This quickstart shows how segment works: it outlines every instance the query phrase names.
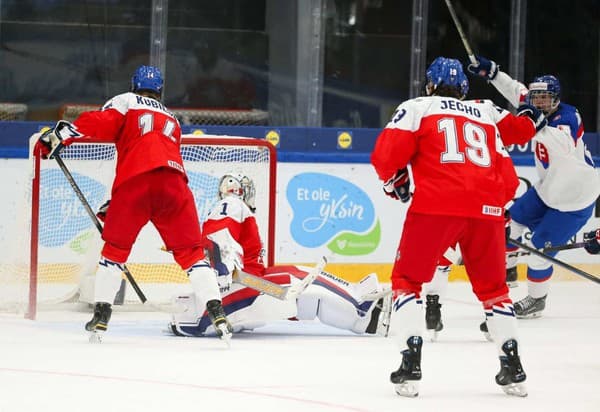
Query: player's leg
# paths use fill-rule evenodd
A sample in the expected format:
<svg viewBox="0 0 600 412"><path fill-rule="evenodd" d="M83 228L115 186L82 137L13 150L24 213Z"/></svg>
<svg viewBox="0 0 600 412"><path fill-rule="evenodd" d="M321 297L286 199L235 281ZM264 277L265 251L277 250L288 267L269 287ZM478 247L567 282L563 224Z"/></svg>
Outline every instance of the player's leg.
<svg viewBox="0 0 600 412"><path fill-rule="evenodd" d="M172 251L175 260L183 270L187 272L193 290L198 300L205 306L213 326L220 337L227 339L231 336L232 330L222 306L220 292L215 271L212 269L201 245L202 240L196 208L192 194L183 176L177 172L163 168L153 172L153 187L151 199L153 207L151 219L161 236L168 250Z"/></svg>
<svg viewBox="0 0 600 412"><path fill-rule="evenodd" d="M510 231L511 238L522 241L521 237L525 229L534 230L545 214L548 208L541 200L537 194L537 191L532 187L524 194L516 200L509 210L511 216ZM519 262L518 249L519 248L507 242L506 249L506 281L509 287L518 287L518 282L517 263Z"/></svg>
<svg viewBox="0 0 600 412"><path fill-rule="evenodd" d="M286 301L275 298L239 284L233 283L229 290L222 294L222 306L235 333L252 330L274 321L285 320L296 316L296 303L292 300ZM216 334L206 310L205 306L196 299L195 293L177 295L173 299L174 306L179 310L173 314L168 327L169 331L177 335L186 336L210 336ZM289 276L285 279L281 276L266 278L273 282L284 285L289 285Z"/></svg>
<svg viewBox="0 0 600 412"><path fill-rule="evenodd" d="M405 221L397 255L397 259L392 270L392 279L393 301L390 332L395 338L402 356L402 361L399 368L391 374L390 379L395 386L396 392L402 396L416 396L418 392L418 382L421 378L421 353L423 329L423 318L421 296L420 296L422 284L431 280L438 260L449 246L454 245L457 240L456 234L460 231L464 224L464 219L439 216L418 214L409 212Z"/></svg>
<svg viewBox="0 0 600 412"><path fill-rule="evenodd" d="M426 329L429 336L432 341L437 340L438 334L443 328L441 309L446 293L448 282L448 278L450 271L450 265L453 263L445 257L442 257L438 263L431 281L423 285L423 293L425 296L425 313Z"/></svg>
<svg viewBox="0 0 600 412"><path fill-rule="evenodd" d="M505 280L504 262L505 234L503 220L496 221L472 218L468 228L459 242L463 255L466 270L472 285L474 292L483 305L486 315L488 328L496 343L501 366L500 372L496 376L496 381L508 395L526 396L527 392L523 384L526 378L519 356L516 319L514 313L513 306Z"/></svg>
<svg viewBox="0 0 600 412"><path fill-rule="evenodd" d="M578 232L585 224L592 215L594 204L580 211L564 212L549 208L542 219L536 226L530 243L537 249L553 245L563 245ZM528 295L522 300L515 302L515 311L518 318L535 318L540 316L545 308L547 296L550 288L550 280L553 273L553 264L546 259L534 255L528 257L527 279L528 287ZM549 252L549 256L554 256L559 252Z"/></svg>
<svg viewBox="0 0 600 412"><path fill-rule="evenodd" d="M383 321L391 305L384 306L384 297L381 297L382 288L378 281L376 274L369 274L357 283L352 283L330 273L322 272L297 298L298 311L297 318L301 320L309 320L317 318L323 323L337 328L350 330L356 333L376 333L387 334L382 330L387 328L387 322ZM296 267L285 267L295 279L302 279L312 269L302 266ZM275 267L268 270L276 269L281 267ZM388 294L387 301L391 300Z"/></svg>
<svg viewBox="0 0 600 412"><path fill-rule="evenodd" d="M94 282L94 316L84 327L94 334L100 334L106 331L112 312L112 305L122 280L123 267L130 253L132 247L141 229L149 221L149 208L146 201L149 186L145 182L142 175L123 184L114 192L109 209L106 214L102 237L105 242L101 254Z"/></svg>

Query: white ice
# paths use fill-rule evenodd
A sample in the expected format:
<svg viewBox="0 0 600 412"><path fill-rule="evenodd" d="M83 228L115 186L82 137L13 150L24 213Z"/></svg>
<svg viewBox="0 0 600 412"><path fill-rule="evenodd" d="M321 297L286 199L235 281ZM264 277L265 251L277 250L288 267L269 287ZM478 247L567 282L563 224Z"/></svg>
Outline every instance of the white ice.
<svg viewBox="0 0 600 412"><path fill-rule="evenodd" d="M230 350L217 338L184 338L167 336L162 331L168 319L167 314L142 312L115 312L102 344L89 344L83 326L91 314L71 311L41 312L35 322L12 315L0 315L0 411L103 411L404 411L504 411L600 411L600 286L586 281L553 283L544 317L537 319L519 321L522 361L527 374L528 398L517 398L505 396L493 380L499 365L494 345L486 341L478 330L483 314L466 283L451 283L443 311L444 329L436 343L426 342L423 349L421 390L417 399L396 396L388 375L399 366L400 357L393 340L380 337L360 336L326 327L315 322L279 322L252 332L234 336ZM527 288L523 285L510 291L514 299L523 297Z"/></svg>

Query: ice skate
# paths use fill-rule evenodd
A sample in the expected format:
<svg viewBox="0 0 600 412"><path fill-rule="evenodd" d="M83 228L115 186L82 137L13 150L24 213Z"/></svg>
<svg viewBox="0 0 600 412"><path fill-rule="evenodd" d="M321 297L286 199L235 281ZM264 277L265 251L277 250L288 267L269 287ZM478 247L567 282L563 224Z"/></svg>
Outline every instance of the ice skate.
<svg viewBox="0 0 600 412"><path fill-rule="evenodd" d="M509 288L519 287L518 286L518 277L517 268L515 265L514 267L508 268L506 270L506 282Z"/></svg>
<svg viewBox="0 0 600 412"><path fill-rule="evenodd" d="M488 341L493 342L493 339L489 331L487 323L487 320L480 324L480 330L484 335L484 336Z"/></svg>
<svg viewBox="0 0 600 412"><path fill-rule="evenodd" d="M89 341L91 343L101 343L102 341L103 335L106 330L112 314L111 304L107 303L102 303L100 302L95 304L93 317L90 321L85 324L85 329L90 332Z"/></svg>
<svg viewBox="0 0 600 412"><path fill-rule="evenodd" d="M426 312L425 317L426 325L426 329L431 341L436 341L438 337L438 333L443 329L443 325L441 319L441 306L442 306L439 302L439 295L426 295Z"/></svg>
<svg viewBox="0 0 600 412"><path fill-rule="evenodd" d="M500 356L500 362L501 368L495 378L497 384L501 386L504 392L509 395L523 397L527 396L527 392L524 383L526 379L526 375L521 364L518 352L518 345L515 339L509 339L502 346L502 350L505 354L505 356Z"/></svg>
<svg viewBox="0 0 600 412"><path fill-rule="evenodd" d="M392 294L387 294L376 302L371 314L371 319L365 331L368 334L376 334L384 337L388 337L390 323L392 303Z"/></svg>
<svg viewBox="0 0 600 412"><path fill-rule="evenodd" d="M391 373L390 380L395 386L395 390L398 395L408 397L414 397L418 396L419 386L419 382L422 376L421 371L421 349L423 341L421 337L417 336L412 336L407 341L408 349L402 351L402 362L397 371Z"/></svg>
<svg viewBox="0 0 600 412"><path fill-rule="evenodd" d="M227 343L228 346L230 346L230 340L233 333L233 329L227 318L221 303L220 301L215 299L216 300L211 300L206 303L206 309L213 326L218 337Z"/></svg>
<svg viewBox="0 0 600 412"><path fill-rule="evenodd" d="M517 318L521 319L530 318L536 318L541 316L542 312L545 308L547 294L540 298L534 298L529 295L523 299L514 303L514 307L515 313Z"/></svg>

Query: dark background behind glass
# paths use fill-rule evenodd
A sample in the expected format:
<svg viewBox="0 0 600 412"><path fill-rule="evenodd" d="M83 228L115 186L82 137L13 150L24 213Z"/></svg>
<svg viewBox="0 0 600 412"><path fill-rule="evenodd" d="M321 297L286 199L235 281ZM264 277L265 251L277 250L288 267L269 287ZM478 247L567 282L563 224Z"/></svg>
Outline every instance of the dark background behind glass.
<svg viewBox="0 0 600 412"><path fill-rule="evenodd" d="M149 64L150 48L151 1L119 0L68 1L64 0L3 0L0 4L0 101L28 104L30 120L57 120L62 106L68 103L101 104L112 96L128 90L131 74L139 64ZM168 107L228 108L268 110L270 74L269 33L265 16L268 0L171 0L168 4L168 26L164 101ZM322 126L382 127L397 104L410 97L411 30L413 18L412 1L382 0L325 0L323 71ZM556 74L562 83L562 101L575 105L581 112L587 131L596 131L598 103L599 0L582 0L574 4L556 0L527 0L523 81L528 82L538 74ZM453 0L474 51L498 62L504 70L508 70L510 53L510 1L480 2ZM467 61L467 57L443 0L429 0L426 63L441 55ZM491 98L501 105L507 105L494 88L481 79L470 77L470 98ZM288 81L293 84L295 74L290 72Z"/></svg>

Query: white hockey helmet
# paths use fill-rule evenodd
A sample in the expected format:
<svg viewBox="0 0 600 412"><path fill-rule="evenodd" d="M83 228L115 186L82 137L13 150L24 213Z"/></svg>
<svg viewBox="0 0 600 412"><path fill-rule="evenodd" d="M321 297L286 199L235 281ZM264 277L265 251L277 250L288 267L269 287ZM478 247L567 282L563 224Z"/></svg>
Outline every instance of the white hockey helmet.
<svg viewBox="0 0 600 412"><path fill-rule="evenodd" d="M242 174L233 172L223 175L219 183L219 198L222 199L228 196L236 196L242 199L253 212L255 211L255 189L253 181L249 177Z"/></svg>

